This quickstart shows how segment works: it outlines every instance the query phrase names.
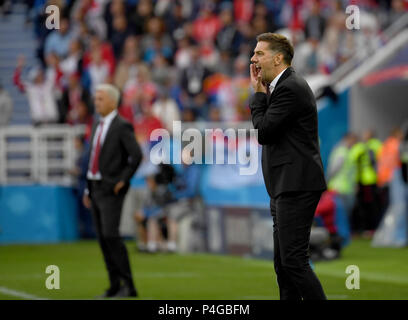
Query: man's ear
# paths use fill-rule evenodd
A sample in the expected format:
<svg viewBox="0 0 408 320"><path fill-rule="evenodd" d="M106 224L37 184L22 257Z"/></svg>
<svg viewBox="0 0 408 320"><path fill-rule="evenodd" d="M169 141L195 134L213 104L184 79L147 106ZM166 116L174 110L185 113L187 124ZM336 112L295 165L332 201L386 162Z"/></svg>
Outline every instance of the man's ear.
<svg viewBox="0 0 408 320"><path fill-rule="evenodd" d="M283 54L280 53L278 54L274 57L275 62L274 60L275 66L281 65L280 64L282 63L283 59Z"/></svg>

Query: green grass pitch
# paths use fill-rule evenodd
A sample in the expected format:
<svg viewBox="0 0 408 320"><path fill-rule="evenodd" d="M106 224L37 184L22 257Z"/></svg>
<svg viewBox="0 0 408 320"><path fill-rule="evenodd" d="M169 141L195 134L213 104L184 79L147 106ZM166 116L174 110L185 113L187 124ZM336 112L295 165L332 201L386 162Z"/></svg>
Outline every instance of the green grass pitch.
<svg viewBox="0 0 408 320"><path fill-rule="evenodd" d="M140 295L139 299L156 299L160 300L173 299L278 299L278 290L272 261L243 258L239 257L202 254L179 255L175 254L141 254L136 252L134 242L128 240L127 244L135 283ZM14 245L0 246L0 299L46 298L51 299L92 299L108 287L107 275L99 248L95 241L82 241L82 242L47 245ZM368 240L355 240L344 251L341 259L329 262L318 262L314 266L329 299L408 299L408 248L372 248ZM50 290L46 288L45 283L47 276L45 270L48 265L57 265L60 270L60 290ZM360 290L350 290L345 287L347 275L345 271L348 265L357 265L360 270Z"/></svg>

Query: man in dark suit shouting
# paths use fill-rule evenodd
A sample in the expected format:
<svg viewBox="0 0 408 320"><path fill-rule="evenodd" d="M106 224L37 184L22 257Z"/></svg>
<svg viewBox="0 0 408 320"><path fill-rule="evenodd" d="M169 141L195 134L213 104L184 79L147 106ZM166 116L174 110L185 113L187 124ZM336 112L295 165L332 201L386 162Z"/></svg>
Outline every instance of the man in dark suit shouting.
<svg viewBox="0 0 408 320"><path fill-rule="evenodd" d="M250 64L251 84L255 92L250 102L251 115L254 128L258 130L258 141L262 146L262 167L265 184L271 200L270 207L274 222L274 263L281 300L326 299L322 286L309 264L309 238L314 215L321 194L326 188L322 163L319 148L317 111L314 95L305 80L298 76L290 65L294 54L293 48L289 41L281 34L265 33L257 36L257 44Z"/></svg>
<svg viewBox="0 0 408 320"><path fill-rule="evenodd" d="M97 87L95 94L95 108L101 117L94 126L90 146L90 157L87 175L88 187L84 196L84 205L91 208L98 239L104 258L110 281L110 287L101 297L136 297L137 293L133 281L127 251L119 233L119 227L122 207L125 195L129 187L129 181L140 164L142 157L141 149L136 141L132 125L118 115L117 109L120 93L113 85L103 84Z"/></svg>

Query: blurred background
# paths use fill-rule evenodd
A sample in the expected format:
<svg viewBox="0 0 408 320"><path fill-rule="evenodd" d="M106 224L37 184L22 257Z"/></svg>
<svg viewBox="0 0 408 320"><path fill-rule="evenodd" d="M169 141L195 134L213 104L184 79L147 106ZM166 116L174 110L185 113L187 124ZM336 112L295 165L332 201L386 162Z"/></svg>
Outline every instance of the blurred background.
<svg viewBox="0 0 408 320"><path fill-rule="evenodd" d="M153 166L149 154L154 144L148 139L153 129L164 128L172 132L174 121L181 121L182 129L197 128L202 132L204 141L218 138L213 135L204 137L205 128L251 128L248 100L250 96L249 63L258 34L266 32L282 33L290 39L295 49L293 68L308 81L317 99L321 153L329 189L321 196L311 237L311 262L347 259L347 251L353 257L361 257L371 249L384 264L396 248L408 245L407 171L408 159L408 1L400 0L229 0L53 0L1 1L0 6L0 242L4 257L20 250L23 255L32 247L18 247L11 244L54 244L75 242L80 252L83 243L96 247L95 235L90 212L80 203L86 182L87 154L93 120L97 118L93 106L94 87L109 81L121 90L120 114L133 124L136 138L143 148L145 159L132 180L122 213L121 231L138 255L172 253L211 253L273 259L272 222L260 164L255 175L243 176L238 173L243 164L187 165L189 154L182 153L183 164ZM223 152L233 149L239 154L247 154L251 144L260 150L256 140L224 139ZM58 6L60 15L59 30L47 29L45 8L50 5ZM346 29L347 5L356 5L359 9L359 29ZM397 275L389 283L402 283L402 292L408 293L408 282ZM393 270L406 271L407 261L401 260L401 265L382 270L386 275ZM342 263L326 270L329 277L338 272L344 274ZM371 269L379 266L367 257L367 264ZM15 265L10 263L4 271L8 275ZM175 139L169 149L182 147Z"/></svg>

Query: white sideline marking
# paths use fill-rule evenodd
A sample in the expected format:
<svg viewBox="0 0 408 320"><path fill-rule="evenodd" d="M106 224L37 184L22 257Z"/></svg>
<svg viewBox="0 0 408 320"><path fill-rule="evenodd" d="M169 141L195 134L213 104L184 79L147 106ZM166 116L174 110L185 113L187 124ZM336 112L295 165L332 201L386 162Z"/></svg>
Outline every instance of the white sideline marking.
<svg viewBox="0 0 408 320"><path fill-rule="evenodd" d="M0 287L0 292L6 295L31 300L48 300L50 299L40 297L23 292L14 290L4 287Z"/></svg>

